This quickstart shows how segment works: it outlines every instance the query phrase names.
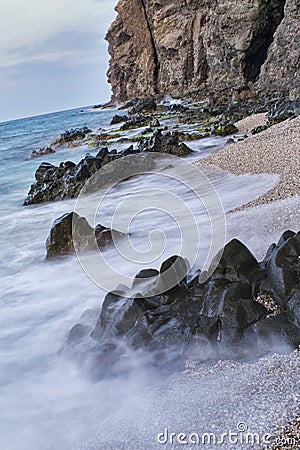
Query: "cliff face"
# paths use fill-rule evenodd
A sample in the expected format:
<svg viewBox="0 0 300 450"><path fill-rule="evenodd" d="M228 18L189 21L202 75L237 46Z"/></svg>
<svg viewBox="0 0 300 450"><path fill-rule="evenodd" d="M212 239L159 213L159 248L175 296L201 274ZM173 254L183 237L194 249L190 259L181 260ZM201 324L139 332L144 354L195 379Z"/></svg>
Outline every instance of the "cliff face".
<svg viewBox="0 0 300 450"><path fill-rule="evenodd" d="M111 58L108 75L113 91L115 100L124 101L134 97L141 97L156 94L170 94L174 96L183 96L205 89L218 91L224 89L242 87L250 82L264 88L272 86L280 90L299 85L300 11L300 0L215 0L138 0L120 0L117 6L118 16L109 29L107 36Z"/></svg>

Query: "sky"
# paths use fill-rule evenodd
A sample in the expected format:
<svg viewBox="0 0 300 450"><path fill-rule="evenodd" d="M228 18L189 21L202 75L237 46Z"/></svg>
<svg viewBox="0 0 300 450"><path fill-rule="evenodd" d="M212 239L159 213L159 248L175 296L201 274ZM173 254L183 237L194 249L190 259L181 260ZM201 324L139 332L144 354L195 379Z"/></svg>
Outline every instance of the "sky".
<svg viewBox="0 0 300 450"><path fill-rule="evenodd" d="M107 50L108 45L104 39L107 30L116 15L114 8L118 0L0 0L0 121L2 121L104 102L109 100L111 94L106 75L109 57Z"/></svg>

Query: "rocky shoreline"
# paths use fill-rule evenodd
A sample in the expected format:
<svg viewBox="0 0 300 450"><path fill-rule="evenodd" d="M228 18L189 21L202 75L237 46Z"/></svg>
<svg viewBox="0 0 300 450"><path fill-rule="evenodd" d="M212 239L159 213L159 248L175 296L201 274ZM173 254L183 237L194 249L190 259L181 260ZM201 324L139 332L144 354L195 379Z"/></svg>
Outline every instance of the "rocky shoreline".
<svg viewBox="0 0 300 450"><path fill-rule="evenodd" d="M170 292L162 287L164 283L161 279L165 269L163 264L159 272L150 269L136 276L135 289L139 286L140 278L154 277L155 281L143 287L137 298L125 301L131 294L121 292L108 294L98 327L91 335L101 340L108 333L100 330L121 328L123 339L129 333L131 346L155 347L155 334L161 325L156 325L156 320L164 325L163 333L158 332L158 342L166 341L171 346L184 338L189 343L199 333L208 346L213 341L223 348L241 342L252 327L266 326L267 334L281 333L293 347L298 346L299 308L299 260L299 233L286 232L281 238L277 245L273 244L260 264L238 240L227 243L219 265L206 285L201 285L197 277L191 282L187 282L188 269L185 262L178 257L179 267L171 275L176 281ZM259 104L247 101L244 106L232 104L226 107L222 104L212 106L192 104L175 104L167 107L168 132L163 132L157 114L161 117L162 111L153 98L133 101L128 115L114 116L112 125L134 130L147 126L141 132L144 137L136 144L120 151L101 148L95 156L88 155L77 164L70 161L63 162L58 166L43 162L35 173L36 182L32 185L24 205L77 197L88 180L100 169L111 168L114 161L113 169L105 171L93 188L94 192L116 177L118 159L123 158L139 172L150 170L155 162L151 155L155 152L179 156L189 155L193 150L179 140L188 136L191 140L199 138L199 120L205 134L221 134L234 133L239 127L248 134L208 158L201 160L199 164L214 164L235 174L249 173L281 173L281 178L277 187L272 190L281 193L272 197L272 192L245 206L258 204L297 194L299 190L298 169L299 117L294 118L299 112L299 102L286 100L269 101L268 114L259 111L266 108L266 104ZM81 249L93 250L112 243L112 230L100 226L94 231L83 218L79 218L74 212L65 215L54 223L47 242L47 258L73 253L74 214L81 224L78 243ZM91 130L85 129L62 134L63 145L74 140L81 142ZM227 301L228 312L234 317L244 316L243 326L228 319L223 309ZM103 343L104 348L115 346L111 343L120 333L114 332L106 337L109 343ZM83 337L83 329L79 324L70 335L69 342L76 336L79 328ZM254 125L255 130L262 125L266 130L249 134L249 129ZM116 324L112 311L119 319L125 315L125 323ZM242 120L236 120L250 111L257 113ZM180 123L189 124L189 133L180 128ZM158 285L161 289L162 295L155 298L155 292ZM284 254L283 262L278 263L278 252ZM183 270L184 275L180 281L176 278ZM173 265L172 259L163 263L168 266ZM110 313L104 312L108 301ZM109 351L107 358L113 357L114 351ZM166 325L170 320L172 333ZM172 316L178 305L176 318ZM188 326L189 316L194 317ZM212 304L215 309L214 314L210 309ZM234 261L234 253L240 258ZM143 297L151 298L143 303ZM199 322L195 322L200 310ZM208 126L202 126L206 119Z"/></svg>
<svg viewBox="0 0 300 450"><path fill-rule="evenodd" d="M28 193L24 205L77 197L85 183L98 170L121 157L140 154L140 158L133 163L138 165L137 170L144 171L149 170L153 163L149 154L155 152L175 155L180 157L185 156L192 152L185 142L201 139L211 136L231 136L229 142L237 142L223 151L225 164L221 162L222 152L216 156L216 160L207 158L204 163L220 164L221 168L226 168L235 173L245 173L241 169L242 161L246 161L247 149L253 141L253 147L258 147L264 136L272 135L273 144L271 150L274 154L267 159L264 154L265 146L255 159L266 161L263 165L258 162L259 169L254 170L254 173L277 173L276 168L283 159L287 159L288 167L283 176L278 191L285 185L291 186L291 167L297 167L298 160L296 150L299 140L297 132L298 119L291 122L294 126L285 125L273 127L278 123L290 118L295 118L300 111L300 100L291 101L287 99L254 101L250 100L234 103L230 102L210 104L210 100L198 104L187 101L182 104L160 105L152 98L132 101L128 115L115 115L112 121L114 127L99 134L92 133L87 127L80 129L72 129L61 134L60 138L49 146L32 153L31 157L43 156L54 152L61 147L87 145L98 150L95 156L88 154L77 164L71 161L61 162L58 167L46 162L41 163L35 174L35 181ZM251 131L260 137L252 136L249 145L240 142L251 136L251 132L240 134L238 128L241 119L252 114L256 117L267 113L267 119L262 129L267 128L264 133L255 128ZM232 148L233 159L238 161L239 171L233 167L226 166ZM129 147L120 151L113 147L127 142L132 143ZM287 155L274 151L282 144L287 150ZM295 140L287 144L287 131L292 135L294 130ZM298 189L297 173L293 175L294 191ZM109 173L103 177L103 186L110 178ZM292 189L285 187L286 193L278 197L283 198ZM282 136L282 142L273 138L278 135ZM276 154L280 154L276 160Z"/></svg>
<svg viewBox="0 0 300 450"><path fill-rule="evenodd" d="M94 372L101 377L116 374L125 360L128 349L137 353L140 349L148 352L152 364L169 368L179 366L192 355L202 354L205 360L258 358L272 351L272 342L276 339L288 347L298 348L300 341L300 288L299 279L300 233L286 231L277 243L270 247L263 261L258 263L248 249L238 240L231 240L222 251L221 258L214 271L207 281L201 283L201 273L189 281L189 270L187 261L175 255L164 262L159 271L150 268L137 274L129 291L116 290L108 294L105 298L97 324L93 330L86 324L79 323L73 327L68 338L67 346L78 359L87 358L93 359L93 352L97 355L92 363ZM86 342L84 354L80 351L83 342ZM91 347L89 355L86 351L86 344Z"/></svg>
<svg viewBox="0 0 300 450"><path fill-rule="evenodd" d="M164 262L159 270L148 267L137 274L130 290L120 287L106 295L101 311L86 311L71 330L61 353L78 362L83 371L96 380L117 376L133 369L129 358L140 360L144 368L156 368L165 373L183 371L186 361L191 361L182 376L194 376L208 370L209 365L227 364L238 365L240 361L248 362L274 353L274 341L288 353L300 346L300 234L295 231L285 231L276 244L272 244L263 260L258 261L240 241L233 239L226 245L212 275L205 282L201 281L201 273L191 273L187 261L175 255ZM100 170L105 171L99 183L93 187L96 191L114 178L119 158L127 158L128 168L141 173L154 167L153 152L184 157L193 154L188 142L204 139L209 136L229 136L229 142L222 150L195 163L202 165L213 165L237 175L248 173L275 173L281 176L277 186L262 197L240 208L248 208L299 194L299 101L284 99L219 103L208 100L200 104L184 101L162 106L154 98L132 101L131 108L116 114L109 129L102 130L99 138L92 132L75 138L74 146L90 145L97 150L96 156L88 154L77 164L70 161L63 162L58 166L44 162L39 167L24 205L29 205L77 197L86 183ZM73 212L60 217L53 225L46 246L48 259L74 254L78 250L97 251L113 244L113 233L122 238L123 234L100 225L93 229L84 218ZM78 234L76 242L79 248L74 247L74 232L77 228ZM124 149L117 146L128 142L132 145ZM54 148L66 146L65 141ZM71 137L68 146L74 145ZM293 419L294 409L288 418ZM115 169L110 172L111 163Z"/></svg>

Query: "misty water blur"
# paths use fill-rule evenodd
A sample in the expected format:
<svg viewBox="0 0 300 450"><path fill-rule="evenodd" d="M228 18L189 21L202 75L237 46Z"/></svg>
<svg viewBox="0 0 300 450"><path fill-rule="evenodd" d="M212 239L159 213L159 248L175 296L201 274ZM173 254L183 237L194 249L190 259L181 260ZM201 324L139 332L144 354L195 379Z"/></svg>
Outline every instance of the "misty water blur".
<svg viewBox="0 0 300 450"><path fill-rule="evenodd" d="M44 159L54 164L64 160L79 161L86 151L87 147L63 150L42 159L24 161L31 150L48 144L66 128L86 125L94 129L108 126L114 111L93 111L85 109L65 112L0 124L1 236L1 258L0 262L1 284L0 349L1 353L0 392L1 401L0 424L0 447L7 450L78 449L130 448L130 433L135 433L133 448L157 448L155 433L161 431L160 414L166 423L176 410L180 421L180 414L192 414L193 405L180 409L168 391L164 394L164 388L170 381L166 373L161 374L143 369L149 355L128 354L129 374L109 380L93 381L70 359L64 357L61 352L70 329L86 310L94 311L92 321L97 319L105 292L90 280L75 257L50 262L45 260L45 242L54 219L74 209L75 199L23 208L22 203L33 180L35 170ZM295 229L300 218L296 200L290 199L278 203L276 207L267 206L227 215L227 241L235 236L242 240L257 256L262 257L270 243L278 239L283 229ZM262 194L276 183L277 176L235 176L214 171L212 181L227 214L233 208ZM136 217L132 224L131 231L135 246L141 250L145 249L151 229L163 230L168 238L166 250L151 266L159 267L161 261L177 251L179 236L175 222L167 220L165 214L152 210ZM142 189L165 187L165 176L149 175L128 180L111 192L97 220L107 226L119 201ZM170 183L170 189L187 203L200 223L202 211L196 198L179 184ZM132 277L142 268L139 264L125 263L113 249L107 249L106 255L110 263ZM210 138L206 146L204 140L192 144L197 153L191 158L198 159L216 148ZM209 402L210 388L203 386L203 394ZM281 214L288 218L284 223L277 219ZM216 146L221 144L216 138Z"/></svg>

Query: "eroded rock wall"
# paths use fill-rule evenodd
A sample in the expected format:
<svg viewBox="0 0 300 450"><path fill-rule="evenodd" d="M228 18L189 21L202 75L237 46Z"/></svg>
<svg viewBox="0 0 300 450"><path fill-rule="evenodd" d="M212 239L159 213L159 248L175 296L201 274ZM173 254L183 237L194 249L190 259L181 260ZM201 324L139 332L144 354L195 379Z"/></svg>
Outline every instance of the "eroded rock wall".
<svg viewBox="0 0 300 450"><path fill-rule="evenodd" d="M120 0L117 6L118 15L107 35L111 60L108 75L116 101L123 101L131 98L157 94L170 94L174 96L182 96L204 90L219 91L230 88L238 88L256 83L259 88L276 84L277 89L290 88L299 84L299 49L300 45L299 14L299 0L246 0L242 2L237 0L172 0Z"/></svg>
<svg viewBox="0 0 300 450"><path fill-rule="evenodd" d="M299 96L300 92L300 0L287 0L285 4L284 13L284 17L280 24L276 30L272 44L270 46L266 60L262 67L259 79L259 84L266 87L271 86L278 89L286 88L291 94L292 99Z"/></svg>

